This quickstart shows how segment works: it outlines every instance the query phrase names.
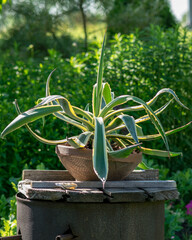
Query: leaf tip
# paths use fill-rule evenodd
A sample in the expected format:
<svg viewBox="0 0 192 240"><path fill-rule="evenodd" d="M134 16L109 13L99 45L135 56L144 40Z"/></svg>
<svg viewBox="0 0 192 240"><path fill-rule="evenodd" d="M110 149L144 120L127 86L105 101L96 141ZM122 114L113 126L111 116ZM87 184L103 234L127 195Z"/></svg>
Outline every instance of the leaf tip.
<svg viewBox="0 0 192 240"><path fill-rule="evenodd" d="M4 129L0 135L0 138L3 139L5 139L5 135L7 134L3 133L6 131Z"/></svg>

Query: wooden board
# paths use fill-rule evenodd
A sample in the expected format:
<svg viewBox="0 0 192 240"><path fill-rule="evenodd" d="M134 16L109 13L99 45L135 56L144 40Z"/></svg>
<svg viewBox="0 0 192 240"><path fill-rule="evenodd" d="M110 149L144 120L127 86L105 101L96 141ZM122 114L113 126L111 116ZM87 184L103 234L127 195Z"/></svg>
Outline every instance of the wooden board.
<svg viewBox="0 0 192 240"><path fill-rule="evenodd" d="M67 170L23 170L22 177L23 180L28 179L36 181L62 181L69 180L73 181L74 179L71 175Z"/></svg>
<svg viewBox="0 0 192 240"><path fill-rule="evenodd" d="M83 189L73 190L51 189L39 189L31 188L30 186L26 186L25 188L19 191L29 199L34 200L52 200L50 201L62 200L68 202L107 202L115 203L120 202L143 202L148 201L152 202L157 201L161 201L177 199L180 196L176 188L158 188L160 189L154 188L134 188L124 189L116 188L108 189L107 192L108 194L98 189Z"/></svg>
<svg viewBox="0 0 192 240"><path fill-rule="evenodd" d="M74 179L67 170L23 170L22 178L23 180L28 179L36 181L62 181L69 180L73 181ZM135 170L127 177L123 180L158 180L159 178L159 171L157 170Z"/></svg>
<svg viewBox="0 0 192 240"><path fill-rule="evenodd" d="M105 185L105 188L135 188L133 187L140 188L144 187L149 188L176 188L176 182L172 180L163 181L159 180L131 180L127 181L107 181ZM34 188L57 188L56 184L59 183L73 183L77 184L77 187L80 188L102 188L102 182L100 181L54 181L31 181L31 187Z"/></svg>
<svg viewBox="0 0 192 240"><path fill-rule="evenodd" d="M159 171L155 170L133 171L124 181L107 181L104 190L102 188L102 183L99 181L75 181L68 171L64 170L23 170L23 181L20 181L18 185L19 192L23 194L27 198L33 200L52 200L50 201L62 200L66 202L79 203L87 202L96 203L108 202L112 203L125 202L129 202L162 201L166 200L177 199L179 195L176 185L176 182L171 180L163 181L158 180ZM62 189L55 184L58 183L63 184L68 183L73 183L77 184L77 188L73 190Z"/></svg>
<svg viewBox="0 0 192 240"><path fill-rule="evenodd" d="M103 190L100 182L76 182L78 187L74 190L67 190L60 188L54 184L59 182L47 181L49 182L41 181L35 181L25 180L18 183L18 189L27 199L49 200L53 201L58 200L62 200L68 202L132 202L157 201L159 201L174 199L178 198L179 194L177 190L175 181L159 181L155 180L143 181L116 181L106 183L106 188Z"/></svg>

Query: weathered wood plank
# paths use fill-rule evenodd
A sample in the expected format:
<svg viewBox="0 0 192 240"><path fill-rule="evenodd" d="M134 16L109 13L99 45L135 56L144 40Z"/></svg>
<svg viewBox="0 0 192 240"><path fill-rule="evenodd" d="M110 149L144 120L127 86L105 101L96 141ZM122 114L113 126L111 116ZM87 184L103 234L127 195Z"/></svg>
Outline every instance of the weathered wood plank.
<svg viewBox="0 0 192 240"><path fill-rule="evenodd" d="M149 202L162 201L169 200L178 199L179 195L179 194L176 188L165 188L167 189L161 188L150 188L140 189L142 188L136 189L122 189L116 188L118 189L110 188L112 189L107 189L110 193L111 191L111 198L108 198L109 202L113 203L118 202L140 202L151 201Z"/></svg>
<svg viewBox="0 0 192 240"><path fill-rule="evenodd" d="M73 181L74 179L67 170L23 170L22 179L24 180L28 179L36 181L62 181L69 180ZM158 180L159 176L159 171L157 170L135 170L127 177L123 180Z"/></svg>
<svg viewBox="0 0 192 240"><path fill-rule="evenodd" d="M102 183L99 181L75 181L71 176L66 170L57 171L51 170L23 170L23 177L24 181L19 182L19 191L25 195L25 196L30 199L49 200L53 201L58 200L62 200L68 202L109 202L113 203L122 202L134 202L157 201L161 201L174 199L178 198L179 194L176 187L176 182L171 180L166 181L162 181L158 180L158 170L134 171L126 180L120 181L107 181L105 187L105 191L102 190ZM56 187L56 183L73 183L77 184L77 188L74 190L67 190Z"/></svg>
<svg viewBox="0 0 192 240"><path fill-rule="evenodd" d="M161 201L177 199L179 198L179 193L176 188L167 188L161 189L161 191L157 190L159 189L153 188L155 189L151 188L149 189L145 188L149 193L149 201L155 202L156 201Z"/></svg>
<svg viewBox="0 0 192 240"><path fill-rule="evenodd" d="M95 202L99 203L103 202L104 198L103 192L97 189L92 189L94 190L89 189L82 191L66 190L66 193L67 191L69 197L65 200L68 202L75 203L82 202L91 203Z"/></svg>
<svg viewBox="0 0 192 240"><path fill-rule="evenodd" d="M39 181L60 181L71 180L71 181L75 180L67 170L23 170L22 177L23 180L30 179L30 180Z"/></svg>
<svg viewBox="0 0 192 240"><path fill-rule="evenodd" d="M151 201L149 202L162 201L169 200L178 199L179 194L177 190L178 189L173 188L171 189L167 188L166 190L161 188L157 189L147 189L147 192L143 190L139 189L117 189L111 188L113 189L108 189L108 192L111 192L110 196L105 195L107 194L102 194L102 191L88 191L83 194L80 193L82 192L76 191L68 191L69 197L67 200L69 202L87 202L88 199L88 202L108 202L114 203L123 202L133 202L131 203L138 202L142 202ZM98 196L96 195L99 195L99 201L98 200Z"/></svg>
<svg viewBox="0 0 192 240"><path fill-rule="evenodd" d="M113 203L118 202L134 202L157 201L161 201L174 199L178 199L179 194L176 188L107 188L105 192L100 189L95 188L89 189L91 188L81 188L74 190L53 189L49 188L45 189L37 188L33 188L29 185L27 185L22 188L19 188L19 191L23 194L29 199L48 200L54 201L58 200L62 200L68 202L109 202Z"/></svg>
<svg viewBox="0 0 192 240"><path fill-rule="evenodd" d="M65 190L57 189L40 189L30 188L32 187L28 185L22 189L18 189L20 193L21 193L27 198L33 200L47 200L54 201L61 200L66 197L67 197Z"/></svg>
<svg viewBox="0 0 192 240"><path fill-rule="evenodd" d="M109 188L108 191L111 192L111 196L110 198L106 196L106 198L109 202L113 203L124 202L133 202L131 203L138 202L144 202L146 201L146 197L143 191L139 189L133 188L125 189L125 191L122 187L122 189L118 188Z"/></svg>
<svg viewBox="0 0 192 240"><path fill-rule="evenodd" d="M128 176L123 180L158 180L159 178L159 171L158 169L154 169L152 170L135 170Z"/></svg>
<svg viewBox="0 0 192 240"><path fill-rule="evenodd" d="M150 187L153 188L176 188L176 182L172 180L163 181L159 180L131 180L127 181L107 181L105 185L105 188L150 188ZM53 188L57 187L55 184L60 182L56 181L31 181L31 187L34 188ZM77 185L78 188L102 188L102 183L99 181L74 181ZM72 181L65 181L65 183L69 183Z"/></svg>

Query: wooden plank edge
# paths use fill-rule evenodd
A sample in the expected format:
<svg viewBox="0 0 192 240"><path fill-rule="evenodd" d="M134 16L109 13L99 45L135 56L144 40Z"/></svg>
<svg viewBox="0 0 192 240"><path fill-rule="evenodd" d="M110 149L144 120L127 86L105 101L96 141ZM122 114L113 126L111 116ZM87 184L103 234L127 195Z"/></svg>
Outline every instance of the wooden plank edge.
<svg viewBox="0 0 192 240"><path fill-rule="evenodd" d="M64 181L66 180L73 181L75 180L67 170L30 170L26 169L28 170L23 170L22 176L22 180L28 179L36 181ZM134 170L131 174L124 179L125 180L158 180L159 178L159 170Z"/></svg>
<svg viewBox="0 0 192 240"><path fill-rule="evenodd" d="M177 186L175 181L173 180L130 180L128 181L107 181L105 185L105 188L151 188L176 188ZM58 183L58 181L31 181L31 187L34 188L57 188L56 183ZM73 182L77 184L77 188L102 188L102 183L99 181L75 181ZM65 181L65 183L71 183L71 181Z"/></svg>

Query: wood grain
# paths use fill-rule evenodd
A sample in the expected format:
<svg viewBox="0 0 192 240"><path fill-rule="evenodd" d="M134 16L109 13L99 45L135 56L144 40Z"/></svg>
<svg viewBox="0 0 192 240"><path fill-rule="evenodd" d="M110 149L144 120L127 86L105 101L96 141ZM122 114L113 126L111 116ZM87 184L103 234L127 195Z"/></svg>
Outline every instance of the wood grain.
<svg viewBox="0 0 192 240"><path fill-rule="evenodd" d="M179 194L177 190L176 182L171 180L165 181L158 180L159 171L157 170L133 171L125 180L119 181L107 181L105 187L105 191L102 190L102 183L99 181L75 181L67 170L23 170L23 181L19 181L18 187L19 191L28 199L49 200L53 201L62 200L65 202L78 203L96 203L109 202L113 203L130 202L144 202L148 201L150 202L170 200L179 198ZM59 188L55 183L67 183L75 182L78 187L74 190L67 190Z"/></svg>
<svg viewBox="0 0 192 240"><path fill-rule="evenodd" d="M23 170L22 177L23 180L28 179L36 181L62 181L69 180L73 181L74 179L71 175L67 170Z"/></svg>
<svg viewBox="0 0 192 240"><path fill-rule="evenodd" d="M131 180L127 181L107 181L105 185L105 188L135 188L133 187L140 188L176 188L176 182L172 180L163 181L159 180ZM74 183L76 184L78 188L102 188L102 182L100 181L63 181L63 183ZM62 181L31 181L30 183L32 188L57 188L56 184L58 183L62 183Z"/></svg>
<svg viewBox="0 0 192 240"><path fill-rule="evenodd" d="M22 178L23 180L28 179L36 181L62 181L69 180L73 181L74 179L67 170L23 170ZM123 180L145 180L143 179L150 180L158 180L159 176L159 171L157 170L135 170L127 177Z"/></svg>
<svg viewBox="0 0 192 240"><path fill-rule="evenodd" d="M179 194L176 187L146 187L146 183L144 187L107 187L104 192L101 188L86 187L82 188L80 187L74 190L65 190L58 188L33 188L30 183L19 185L19 192L23 194L27 199L49 200L54 201L58 200L62 200L68 202L110 202L131 202L160 201L176 199L179 197ZM165 185L167 185L166 182L165 180Z"/></svg>

